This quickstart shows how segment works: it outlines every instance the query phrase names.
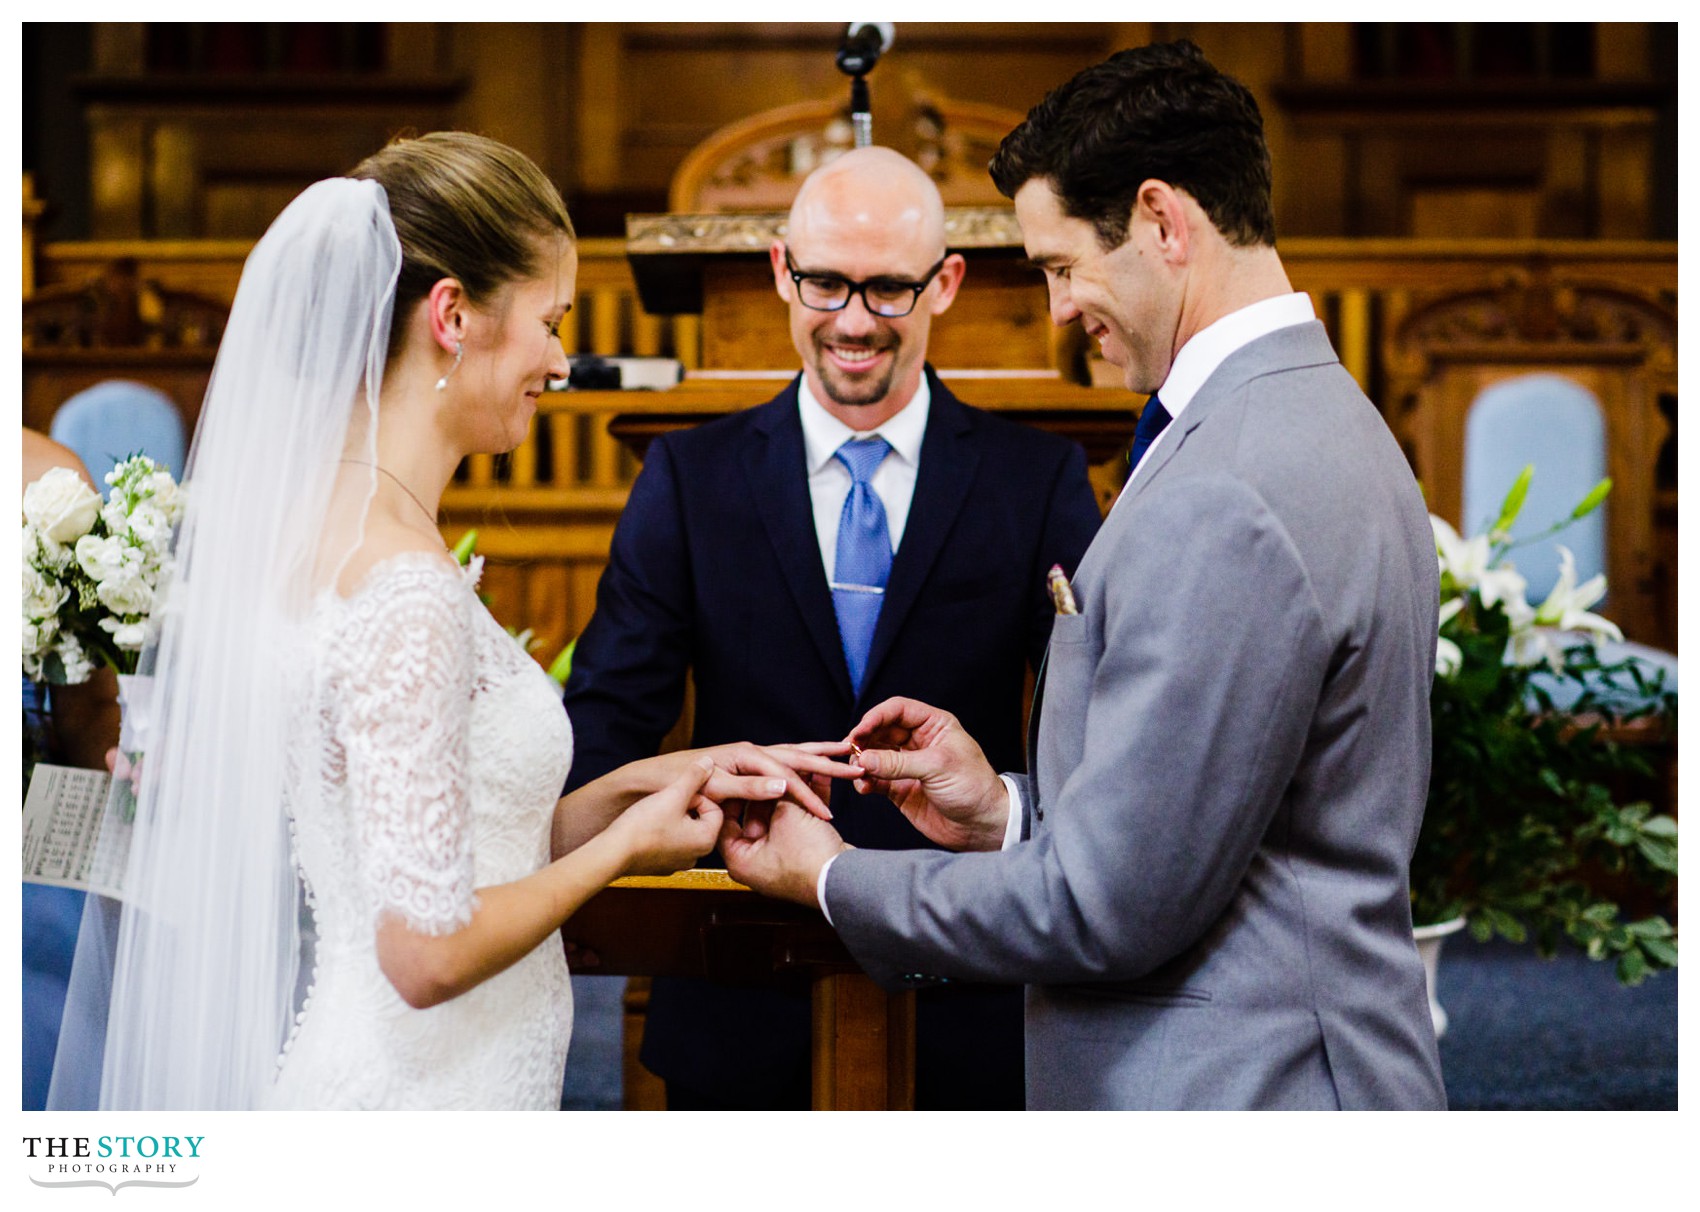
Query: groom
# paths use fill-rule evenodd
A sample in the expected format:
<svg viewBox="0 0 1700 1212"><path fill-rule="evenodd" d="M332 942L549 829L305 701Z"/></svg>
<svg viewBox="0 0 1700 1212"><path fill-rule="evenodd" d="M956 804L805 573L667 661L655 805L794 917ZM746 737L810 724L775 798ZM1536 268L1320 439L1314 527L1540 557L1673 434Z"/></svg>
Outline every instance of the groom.
<svg viewBox="0 0 1700 1212"><path fill-rule="evenodd" d="M1000 191L1013 197L1029 258L1046 272L1055 323L1078 320L1134 390L1154 393L1138 423L1130 479L1060 602L1040 683L1027 775L999 777L952 714L906 698L876 705L853 731L868 776L923 833L963 853L878 853L846 846L826 823L786 810L723 828L722 849L733 876L765 892L822 907L865 970L889 986L975 979L1026 983L1027 1101L1031 1108L1442 1108L1445 1099L1410 918L1407 869L1426 795L1437 592L1434 546L1415 481L1383 422L1339 363L1306 295L1293 293L1274 247L1269 160L1254 99L1186 42L1124 51L1052 92L1004 142L990 167Z"/></svg>

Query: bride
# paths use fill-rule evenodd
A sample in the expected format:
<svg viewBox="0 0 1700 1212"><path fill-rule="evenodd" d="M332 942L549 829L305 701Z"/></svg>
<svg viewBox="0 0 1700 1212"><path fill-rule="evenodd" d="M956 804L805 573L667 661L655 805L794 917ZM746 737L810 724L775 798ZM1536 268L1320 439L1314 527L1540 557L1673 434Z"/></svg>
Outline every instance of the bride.
<svg viewBox="0 0 1700 1212"><path fill-rule="evenodd" d="M558 799L571 759L571 729L554 686L486 610L442 543L435 520L441 493L464 456L518 446L549 380L567 373L557 329L572 300L577 269L572 226L555 188L515 150L471 134L439 133L391 144L345 177L312 185L281 214L247 260L194 442L176 575L154 659L156 725L143 770L126 871L125 904L89 897L49 1106L139 1109L284 1107L555 1108L573 1016L559 927L589 896L620 875L677 871L714 847L725 803L789 798L827 816L808 778L859 771L828 760L832 747L730 746L639 761ZM301 962L303 917L312 923L312 962Z"/></svg>

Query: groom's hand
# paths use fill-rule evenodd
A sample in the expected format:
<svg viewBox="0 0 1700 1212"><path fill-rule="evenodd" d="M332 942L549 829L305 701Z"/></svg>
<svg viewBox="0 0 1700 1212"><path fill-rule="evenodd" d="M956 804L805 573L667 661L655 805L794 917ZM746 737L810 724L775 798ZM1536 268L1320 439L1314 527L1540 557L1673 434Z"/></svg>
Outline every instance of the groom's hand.
<svg viewBox="0 0 1700 1212"><path fill-rule="evenodd" d="M742 822L726 818L720 829L720 849L731 877L763 894L818 909L817 887L821 868L836 855L850 848L830 825L786 800L773 805L754 805Z"/></svg>
<svg viewBox="0 0 1700 1212"><path fill-rule="evenodd" d="M1000 850L1012 805L1007 787L983 756L983 751L952 714L911 699L891 698L870 709L848 737L860 750L852 759L867 772L855 785L860 792L886 794L925 837L952 850Z"/></svg>

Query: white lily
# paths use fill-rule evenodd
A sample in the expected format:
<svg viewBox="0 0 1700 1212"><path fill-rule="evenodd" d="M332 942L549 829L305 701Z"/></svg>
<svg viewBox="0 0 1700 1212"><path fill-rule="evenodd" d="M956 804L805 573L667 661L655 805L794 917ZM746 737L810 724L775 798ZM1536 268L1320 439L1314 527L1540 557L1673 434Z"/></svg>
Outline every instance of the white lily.
<svg viewBox="0 0 1700 1212"><path fill-rule="evenodd" d="M1437 642L1435 664L1436 675L1443 678L1451 678L1461 669L1463 660L1462 651L1456 643L1444 637L1438 637Z"/></svg>
<svg viewBox="0 0 1700 1212"><path fill-rule="evenodd" d="M1561 630L1590 632L1594 637L1622 641L1622 633L1615 623L1587 609L1603 598L1606 591L1606 578L1602 572L1578 587L1574 555L1566 546L1557 545L1560 558L1560 575L1551 592L1535 613L1535 624Z"/></svg>
<svg viewBox="0 0 1700 1212"><path fill-rule="evenodd" d="M1511 632L1503 658L1504 665L1523 667L1531 667L1545 662L1555 673L1562 669L1564 648L1563 633L1551 628L1530 626Z"/></svg>
<svg viewBox="0 0 1700 1212"><path fill-rule="evenodd" d="M1604 574L1598 575L1581 585L1577 586L1574 556L1569 549L1559 544L1560 575L1548 597L1526 622L1521 624L1515 619L1504 659L1506 663L1526 667L1544 662L1556 672L1562 668L1565 650L1580 642L1594 644L1603 639L1622 640L1622 634L1617 625L1587 609L1603 597L1606 585Z"/></svg>
<svg viewBox="0 0 1700 1212"><path fill-rule="evenodd" d="M1461 669L1463 657L1459 645L1443 636L1438 636L1435 663L1436 676L1449 679ZM1440 605L1437 625L1442 628L1463 609L1464 601L1463 597L1456 597Z"/></svg>
<svg viewBox="0 0 1700 1212"><path fill-rule="evenodd" d="M1487 534L1465 540L1444 520L1432 514L1430 520L1435 540L1440 573L1449 578L1460 594L1476 589L1484 607L1490 608L1503 603L1514 625L1522 614L1534 615L1525 602L1526 581L1512 566L1496 567L1492 566L1492 544Z"/></svg>

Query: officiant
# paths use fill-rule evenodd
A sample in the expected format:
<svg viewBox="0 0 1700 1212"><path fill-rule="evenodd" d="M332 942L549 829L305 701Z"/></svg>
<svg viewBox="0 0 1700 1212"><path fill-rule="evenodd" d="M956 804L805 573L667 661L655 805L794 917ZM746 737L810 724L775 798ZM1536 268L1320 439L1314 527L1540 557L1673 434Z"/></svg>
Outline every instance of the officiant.
<svg viewBox="0 0 1700 1212"><path fill-rule="evenodd" d="M1080 446L959 402L925 360L930 329L964 287L965 259L946 248L943 203L930 176L889 148L861 147L830 162L805 180L769 258L802 371L767 404L654 440L618 525L592 617L579 640L564 700L576 735L570 790L658 747L680 717L688 673L695 679L692 746L744 739L773 743L843 736L869 706L897 693L949 706L1003 770L1021 767L1024 678L1044 654L1053 614L1043 574L1054 563L1072 572L1100 519ZM665 1081L669 1109L806 1109L810 1104L810 1006L807 988L740 987L697 980L656 978L640 1060ZM1021 993L1015 987L961 985L921 991L917 1004L916 1103L917 1109L1019 1109L1023 1104ZM830 803L840 832L857 847L904 849L932 846L884 797L864 797L840 783Z"/></svg>

